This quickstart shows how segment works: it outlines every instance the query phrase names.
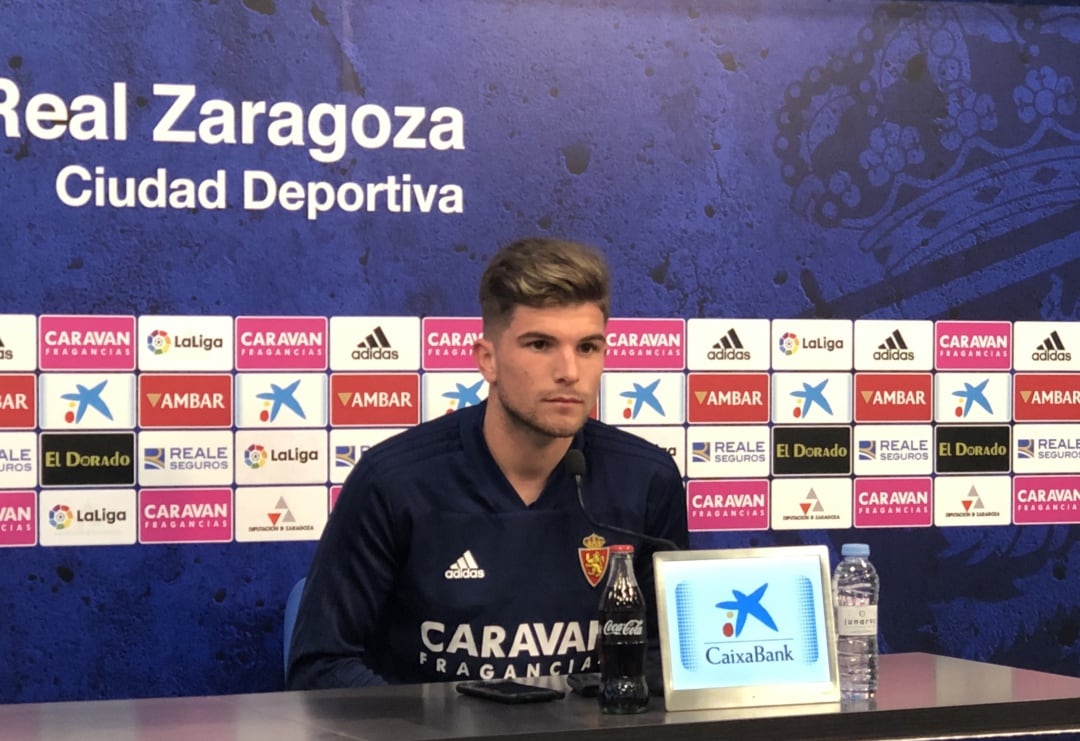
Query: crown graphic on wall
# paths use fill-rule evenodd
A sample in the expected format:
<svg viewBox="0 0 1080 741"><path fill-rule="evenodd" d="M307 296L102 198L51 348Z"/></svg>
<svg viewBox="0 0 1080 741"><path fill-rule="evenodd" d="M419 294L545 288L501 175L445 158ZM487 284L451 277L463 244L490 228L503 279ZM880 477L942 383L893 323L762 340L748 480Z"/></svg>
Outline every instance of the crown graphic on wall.
<svg viewBox="0 0 1080 741"><path fill-rule="evenodd" d="M888 4L874 9L869 23L860 29L853 47L806 71L802 79L789 85L777 116L778 134L774 142L784 181L791 187L791 207L823 226L857 229L861 247L893 274L1040 222L1042 230L1072 231L1080 198L1080 114L1076 84L1080 79L1080 8L936 2Z"/></svg>

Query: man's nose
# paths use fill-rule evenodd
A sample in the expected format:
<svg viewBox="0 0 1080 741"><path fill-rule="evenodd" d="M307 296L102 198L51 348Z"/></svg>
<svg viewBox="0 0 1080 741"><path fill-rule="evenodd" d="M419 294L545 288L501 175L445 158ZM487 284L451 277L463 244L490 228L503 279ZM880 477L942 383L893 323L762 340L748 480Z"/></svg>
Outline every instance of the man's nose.
<svg viewBox="0 0 1080 741"><path fill-rule="evenodd" d="M556 380L563 383L573 383L577 381L579 377L579 359L577 356L576 348L572 347L561 348L557 354Z"/></svg>

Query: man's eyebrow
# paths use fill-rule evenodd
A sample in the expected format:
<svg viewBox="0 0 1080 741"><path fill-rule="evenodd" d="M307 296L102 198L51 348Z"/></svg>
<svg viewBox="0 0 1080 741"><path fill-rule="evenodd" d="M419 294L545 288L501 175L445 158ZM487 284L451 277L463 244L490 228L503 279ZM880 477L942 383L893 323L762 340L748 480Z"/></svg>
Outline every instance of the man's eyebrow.
<svg viewBox="0 0 1080 741"><path fill-rule="evenodd" d="M554 342L558 340L555 336L539 331L527 331L517 336L517 341L530 341L540 339ZM604 333L597 333L578 339L576 343L595 342L607 342Z"/></svg>

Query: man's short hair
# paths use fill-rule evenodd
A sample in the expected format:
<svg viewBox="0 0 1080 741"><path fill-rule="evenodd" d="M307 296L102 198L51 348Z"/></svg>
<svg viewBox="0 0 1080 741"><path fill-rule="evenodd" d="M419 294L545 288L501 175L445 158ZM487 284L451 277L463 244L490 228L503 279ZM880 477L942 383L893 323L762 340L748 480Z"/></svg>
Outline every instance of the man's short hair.
<svg viewBox="0 0 1080 741"><path fill-rule="evenodd" d="M506 245L493 256L480 279L479 297L485 334L506 328L517 305L535 308L597 303L606 323L610 310L610 278L606 261L596 249L576 242L544 238L526 238Z"/></svg>

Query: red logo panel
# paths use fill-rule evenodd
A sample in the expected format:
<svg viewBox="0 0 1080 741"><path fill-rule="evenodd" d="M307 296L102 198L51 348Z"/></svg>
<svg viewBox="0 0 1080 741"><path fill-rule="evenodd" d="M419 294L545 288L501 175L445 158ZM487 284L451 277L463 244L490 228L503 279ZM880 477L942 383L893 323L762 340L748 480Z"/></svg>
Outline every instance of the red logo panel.
<svg viewBox="0 0 1080 741"><path fill-rule="evenodd" d="M769 373L690 373L688 377L687 418L690 423L748 423L769 421Z"/></svg>
<svg viewBox="0 0 1080 741"><path fill-rule="evenodd" d="M855 422L930 422L933 417L932 375L928 373L919 374L907 373L856 373L855 378Z"/></svg>
<svg viewBox="0 0 1080 741"><path fill-rule="evenodd" d="M233 405L232 378L230 374L181 375L177 374L141 374L138 380L139 426L149 428L218 428L231 426Z"/></svg>
<svg viewBox="0 0 1080 741"><path fill-rule="evenodd" d="M15 374L11 375L0 375L0 428L11 429L34 429L36 421L36 380L34 374Z"/></svg>
<svg viewBox="0 0 1080 741"><path fill-rule="evenodd" d="M1014 380L1014 400L1013 405L1015 421L1031 422L1054 421L1075 421L1080 419L1080 374L1016 373Z"/></svg>
<svg viewBox="0 0 1080 741"><path fill-rule="evenodd" d="M366 374L335 374L331 376L331 426L404 426L417 424L420 419L420 374Z"/></svg>

